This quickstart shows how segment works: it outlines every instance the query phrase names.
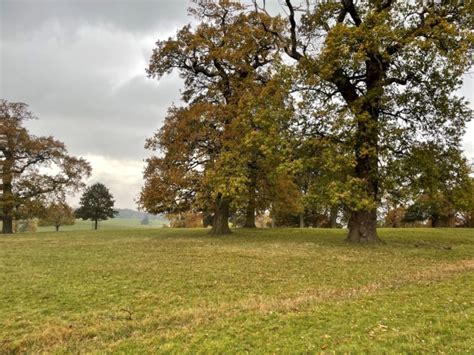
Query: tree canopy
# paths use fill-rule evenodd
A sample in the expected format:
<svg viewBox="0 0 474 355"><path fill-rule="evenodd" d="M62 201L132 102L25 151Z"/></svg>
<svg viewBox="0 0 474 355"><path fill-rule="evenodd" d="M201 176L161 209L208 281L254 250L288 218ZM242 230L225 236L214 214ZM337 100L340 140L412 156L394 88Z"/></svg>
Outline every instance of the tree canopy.
<svg viewBox="0 0 474 355"><path fill-rule="evenodd" d="M307 130L313 134L326 137L344 153L344 166L352 167L343 182L333 184L334 194L340 196L340 201L350 212L348 241L378 242L376 230L376 211L385 190L385 180L392 172L387 168L391 162L406 154L419 140L446 147L458 147L460 139L472 114L465 100L457 95L464 73L473 65L472 2L357 1L345 0L329 2L314 1L306 2L306 6L296 6L292 0L285 0L287 17L275 16L261 22L262 26L278 40L282 51L295 62L295 87L299 89L301 99L299 109ZM255 2L256 12L267 12ZM284 18L286 26L282 31L281 23Z"/></svg>
<svg viewBox="0 0 474 355"><path fill-rule="evenodd" d="M75 217L74 212L72 207L68 205L65 201L55 201L47 205L44 210L40 217L39 224L41 226L54 226L57 232L61 228L59 227L66 225L73 225L75 222Z"/></svg>
<svg viewBox="0 0 474 355"><path fill-rule="evenodd" d="M158 41L153 53L148 71L151 77L157 78L176 69L186 83L183 98L187 105L183 107L171 107L162 130L147 141L147 148L161 151L164 156L149 159L145 174L145 185L139 202L151 213L167 212L172 213L194 209L213 213L214 219L212 233L219 234L229 233L228 220L230 210L245 209L249 226L255 226L255 210L266 206L270 191L275 182L289 173L278 170L285 163L286 149L285 128L292 113L290 104L291 98L281 76L275 75L278 57L274 38L259 25L265 15L247 11L245 6L233 1L222 1L218 3L199 3L189 11L200 21L196 29L186 26L179 30L176 37L163 41Z"/></svg>
<svg viewBox="0 0 474 355"><path fill-rule="evenodd" d="M86 188L80 200L80 207L75 212L76 217L85 220L91 219L90 220L94 221L94 229L98 230L98 222L110 218L114 218L119 212L113 209L115 202L112 195L109 191L106 186L100 183L96 183Z"/></svg>
<svg viewBox="0 0 474 355"><path fill-rule="evenodd" d="M3 233L13 233L13 219L17 218L34 216L39 206L43 205L54 196L63 198L65 194L77 192L84 186L83 179L90 176L91 168L88 162L81 158L77 158L69 155L64 144L52 137L38 137L31 134L23 125L26 121L35 117L26 104L9 102L5 100L0 100L0 161L2 184L2 193L0 199L3 224Z"/></svg>
<svg viewBox="0 0 474 355"><path fill-rule="evenodd" d="M464 73L473 65L472 3L373 1L308 1L303 5L285 0L283 6L285 15L270 15L265 8L265 2L254 1L252 6L228 0L216 2L197 2L189 11L197 20L196 26L186 25L172 38L157 42L147 73L155 79L176 69L185 81L183 96L186 106L171 108L162 130L147 142L147 148L161 151L163 155L149 159L140 204L151 212L179 212L197 208L214 213L213 231L218 234L229 232L227 221L230 210L245 209L250 227L256 209L290 208L293 212L311 210L329 214L332 226L336 223L339 210L348 216L349 233L347 240L354 242L377 242L377 212L382 200L402 180L393 167L420 143L435 146L443 150L459 150L459 141L472 114L465 99L457 95Z"/></svg>
<svg viewBox="0 0 474 355"><path fill-rule="evenodd" d="M442 226L454 226L456 214L462 211L470 211L472 196L471 178L469 177L470 169L466 160L458 150L452 147L447 149L431 144L417 144L406 157L400 161L400 165L402 180L399 184L403 186L404 198L410 203L405 216L405 221L417 221L429 219L433 227Z"/></svg>

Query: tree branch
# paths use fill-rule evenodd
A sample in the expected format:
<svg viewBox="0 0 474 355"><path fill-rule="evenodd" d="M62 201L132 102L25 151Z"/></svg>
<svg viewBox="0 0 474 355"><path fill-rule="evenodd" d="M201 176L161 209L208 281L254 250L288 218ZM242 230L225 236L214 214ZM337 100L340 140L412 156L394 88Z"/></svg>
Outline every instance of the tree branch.
<svg viewBox="0 0 474 355"><path fill-rule="evenodd" d="M295 17L295 12L294 7L291 2L291 0L285 0L287 6L290 12L288 17L290 24L290 48L286 47L285 48L285 52L291 57L298 61L302 59L303 55L302 54L298 52L297 47L296 24Z"/></svg>
<svg viewBox="0 0 474 355"><path fill-rule="evenodd" d="M341 3L343 7L338 17L338 22L341 23L343 22L347 14L348 13L349 13L356 26L361 26L359 25L363 22L362 21L353 2L353 0L341 0Z"/></svg>

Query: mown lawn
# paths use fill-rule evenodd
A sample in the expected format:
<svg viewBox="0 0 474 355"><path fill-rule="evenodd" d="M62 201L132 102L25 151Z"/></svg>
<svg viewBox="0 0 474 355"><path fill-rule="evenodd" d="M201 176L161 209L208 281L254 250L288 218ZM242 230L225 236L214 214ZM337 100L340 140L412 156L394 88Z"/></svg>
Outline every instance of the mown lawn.
<svg viewBox="0 0 474 355"><path fill-rule="evenodd" d="M248 352L386 352L417 353L421 352L474 353L474 229L382 229L379 233L388 244L373 246L344 244L344 231L315 229L238 230L229 237L210 237L204 229L167 229L108 230L26 234L0 238L0 353L17 352L176 352Z"/></svg>

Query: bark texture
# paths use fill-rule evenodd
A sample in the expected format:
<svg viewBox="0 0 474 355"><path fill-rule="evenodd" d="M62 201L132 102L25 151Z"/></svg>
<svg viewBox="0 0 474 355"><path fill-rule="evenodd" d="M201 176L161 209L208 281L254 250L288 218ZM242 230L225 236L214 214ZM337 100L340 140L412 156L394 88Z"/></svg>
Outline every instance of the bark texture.
<svg viewBox="0 0 474 355"><path fill-rule="evenodd" d="M379 132L379 112L383 90L382 82L385 78L387 68L385 63L376 55L370 55L366 62L366 77L365 81L367 88L367 93L363 100L361 110L353 109L357 121L354 151L356 162L354 176L362 181L366 181L365 191L367 196L374 204L378 204L379 198L379 177L378 160L379 146L378 142ZM349 233L346 240L350 242L366 242L373 243L380 242L377 233L376 226L377 222L376 209L355 210L351 212L349 224ZM358 96L353 85L346 82L341 82L339 87L347 91L343 96L351 107L357 101Z"/></svg>
<svg viewBox="0 0 474 355"><path fill-rule="evenodd" d="M2 219L3 226L2 227L2 233L5 234L12 234L13 232L13 218L10 216L6 216L4 215Z"/></svg>
<svg viewBox="0 0 474 355"><path fill-rule="evenodd" d="M370 243L377 243L382 242L377 235L377 231L376 227L377 223L376 214L376 210L370 211L353 211L351 214L349 224L349 233L345 241L359 243L363 242Z"/></svg>
<svg viewBox="0 0 474 355"><path fill-rule="evenodd" d="M213 221L212 230L211 228L210 234L215 235L223 235L231 233L228 222L229 216L229 201L221 197L218 197L215 204L214 214Z"/></svg>
<svg viewBox="0 0 474 355"><path fill-rule="evenodd" d="M256 228L255 217L255 206L249 203L249 205L247 209L246 214L245 222L243 227L246 228Z"/></svg>
<svg viewBox="0 0 474 355"><path fill-rule="evenodd" d="M338 207L336 206L337 207L332 207L330 211L330 228L337 228L337 223Z"/></svg>
<svg viewBox="0 0 474 355"><path fill-rule="evenodd" d="M13 164L13 157L10 153L5 153L5 159L3 163L2 172L2 213L3 214L2 221L3 222L2 231L3 234L13 234L13 217L14 207L13 184L13 176L12 172Z"/></svg>
<svg viewBox="0 0 474 355"><path fill-rule="evenodd" d="M305 227L304 220L304 214L300 213L302 214L299 214L299 228L303 228Z"/></svg>
<svg viewBox="0 0 474 355"><path fill-rule="evenodd" d="M249 187L249 196L244 225L243 228L256 228L256 219L255 215L256 209L256 165L253 161L249 166L251 173L251 177Z"/></svg>

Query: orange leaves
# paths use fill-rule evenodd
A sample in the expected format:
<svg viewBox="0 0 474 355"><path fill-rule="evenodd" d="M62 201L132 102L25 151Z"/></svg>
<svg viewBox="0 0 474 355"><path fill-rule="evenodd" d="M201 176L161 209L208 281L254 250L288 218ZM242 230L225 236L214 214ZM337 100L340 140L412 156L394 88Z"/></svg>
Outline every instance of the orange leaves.
<svg viewBox="0 0 474 355"><path fill-rule="evenodd" d="M22 126L23 121L34 117L25 104L19 103L10 103L1 99L0 106L0 149L2 161L1 177L3 189L1 198L4 216L12 217L14 213L21 213L22 206L30 205L34 202L42 200L48 195L63 195L70 191L76 191L83 186L82 180L90 175L91 167L84 159L69 156L63 143L51 137L37 137L32 135Z"/></svg>
<svg viewBox="0 0 474 355"><path fill-rule="evenodd" d="M198 2L189 12L200 20L196 28L186 26L179 30L174 38L158 42L151 59L148 74L157 78L176 69L185 81L184 100L188 103L184 108L171 107L162 129L146 142L146 148L161 151L162 157L149 159L145 174L146 181L140 199L141 205L151 212L173 212L194 207L205 208L219 195L239 203L247 199L250 181L271 179L271 171L279 163L278 150L282 144L279 136L283 122L287 117L287 111L283 113L286 93L280 93L281 87L271 82L272 70L271 63L279 57L274 37L261 26L261 21L268 15L258 14L236 1L221 1L216 2ZM259 190L269 184L260 182Z"/></svg>

